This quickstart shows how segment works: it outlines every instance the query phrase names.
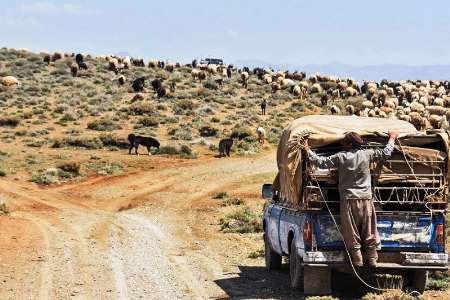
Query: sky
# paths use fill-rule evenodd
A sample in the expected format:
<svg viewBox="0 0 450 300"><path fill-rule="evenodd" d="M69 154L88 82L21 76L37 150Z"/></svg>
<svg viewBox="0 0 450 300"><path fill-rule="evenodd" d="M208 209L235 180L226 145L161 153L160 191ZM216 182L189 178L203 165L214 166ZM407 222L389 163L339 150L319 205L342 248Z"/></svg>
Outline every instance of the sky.
<svg viewBox="0 0 450 300"><path fill-rule="evenodd" d="M331 0L312 1L294 0L273 1L259 0L160 0L156 1L120 0L52 0L34 1L0 0L0 47L26 48L35 51L43 50L91 53L96 55L126 52L133 56L184 62L190 62L193 58L218 57L228 62L243 60L257 60L278 64L285 63L298 65L340 63L358 65L404 64L409 65L433 65L450 64L450 8L447 1L385 0L370 1L344 0L339 1Z"/></svg>

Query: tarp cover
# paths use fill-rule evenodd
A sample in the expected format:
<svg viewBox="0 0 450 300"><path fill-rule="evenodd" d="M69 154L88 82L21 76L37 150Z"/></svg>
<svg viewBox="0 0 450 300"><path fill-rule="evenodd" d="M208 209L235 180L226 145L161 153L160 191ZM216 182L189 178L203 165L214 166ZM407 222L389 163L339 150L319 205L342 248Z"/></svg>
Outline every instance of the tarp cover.
<svg viewBox="0 0 450 300"><path fill-rule="evenodd" d="M364 136L385 135L390 131L394 131L398 133L400 137L420 134L413 125L405 121L394 119L389 119L349 116L311 115L294 120L289 126L284 129L278 146L277 153L278 174L274 182L274 188L278 190L287 198L289 202L299 203L300 199L302 182L302 155L300 150L289 147L289 141L295 136L307 132L309 133L309 143L312 148L324 146L340 141L344 137L345 133L352 131Z"/></svg>

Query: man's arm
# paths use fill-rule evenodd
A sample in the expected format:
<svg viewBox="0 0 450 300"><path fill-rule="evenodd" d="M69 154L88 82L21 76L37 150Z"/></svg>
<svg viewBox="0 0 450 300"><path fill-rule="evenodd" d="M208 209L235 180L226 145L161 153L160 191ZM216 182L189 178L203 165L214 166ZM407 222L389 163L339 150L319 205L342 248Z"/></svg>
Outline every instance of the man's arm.
<svg viewBox="0 0 450 300"><path fill-rule="evenodd" d="M397 133L393 132L389 132L389 138L388 142L384 148L383 149L371 150L370 157L371 161L378 160L382 160L387 158L391 156L393 149L394 151L395 140L397 137Z"/></svg>
<svg viewBox="0 0 450 300"><path fill-rule="evenodd" d="M311 164L320 168L337 168L338 164L338 154L335 154L327 157L323 157L319 156L310 149L307 140L305 140L305 144L304 145L307 152L309 161Z"/></svg>
<svg viewBox="0 0 450 300"><path fill-rule="evenodd" d="M309 161L311 164L320 168L337 168L338 166L338 154L335 154L327 157L323 157L319 156L311 150L309 148L307 151Z"/></svg>

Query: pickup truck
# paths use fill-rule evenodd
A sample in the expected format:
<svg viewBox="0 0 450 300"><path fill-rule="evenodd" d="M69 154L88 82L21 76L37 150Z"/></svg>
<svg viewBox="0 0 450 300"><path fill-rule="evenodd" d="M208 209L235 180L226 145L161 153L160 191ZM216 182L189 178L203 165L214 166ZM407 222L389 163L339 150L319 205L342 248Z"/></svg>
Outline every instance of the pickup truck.
<svg viewBox="0 0 450 300"><path fill-rule="evenodd" d="M298 148L299 156L297 170L299 174L294 183L299 192L297 202L293 201L292 188L287 189L289 176L280 176L281 172L287 168L283 163L293 153L282 152L289 139L282 137L277 152L279 172L274 184L264 184L262 188L262 197L268 200L264 209L263 220L266 268L270 271L281 267L283 255L288 257L291 288L304 290L305 294L331 294L331 274L332 270L350 273L356 272L369 284L378 288L386 287L375 277L388 274L400 279L397 286L422 293L426 286L428 270L448 270L448 256L446 252L446 230L445 219L448 191L448 137L446 132L428 133L420 133L409 127L400 137L391 159L371 167L373 193L377 215L377 228L381 238L381 247L378 251L379 258L376 268L363 267L359 268L352 267L339 230L339 197L335 170L319 169L309 165L304 150ZM313 150L320 155L327 155L341 151L337 135L324 143L325 123L315 127L316 122L322 123L327 121L315 115L319 118L310 119L297 125L301 128L312 128ZM387 140L377 134L371 134L362 127L373 126L355 122L355 117L343 117L349 120L340 120L339 133L352 130L363 134L367 142L367 147L382 147ZM397 126L400 131L406 126L405 121L391 121L384 125L393 130ZM292 136L295 131L291 127L286 134Z"/></svg>

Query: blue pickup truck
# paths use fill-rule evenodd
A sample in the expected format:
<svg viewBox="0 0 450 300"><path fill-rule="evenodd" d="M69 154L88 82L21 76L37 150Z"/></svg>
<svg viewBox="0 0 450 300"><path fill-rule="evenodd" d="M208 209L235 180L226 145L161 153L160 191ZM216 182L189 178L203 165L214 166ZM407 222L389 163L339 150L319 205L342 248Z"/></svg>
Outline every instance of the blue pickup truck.
<svg viewBox="0 0 450 300"><path fill-rule="evenodd" d="M377 213L377 228L381 238L381 247L378 252L379 258L376 268L360 267L353 270L339 230L339 195L337 189L337 178L335 170L319 169L309 165L305 154L301 148L297 148L298 155L296 160L292 159L293 146L289 143L295 130L292 126L283 133L277 153L279 173L273 184L264 184L262 190L263 198L268 200L264 210L263 220L266 266L269 271L280 268L283 255L288 257L291 288L303 289L306 294L331 294L331 274L332 270L350 273L356 272L370 285L380 288L385 288L379 279L387 276L398 278L398 287L419 292L425 291L428 270L448 270L448 256L446 252L446 230L445 219L448 191L448 137L446 132L418 133L403 122L391 120L389 124L380 124L401 132L400 138L391 158L371 167L374 200ZM320 121L321 126L310 126L311 120L295 125L308 128L307 133L315 151L320 155L328 155L340 151L338 134L327 140L328 136L321 135L323 126L328 129L321 118L311 123ZM382 147L386 138L360 127L369 126L355 121L354 117L344 117L350 119L352 126L347 128L345 120L340 125L339 132L353 130L363 134L367 142L367 147ZM293 172L287 168L292 166L293 161L298 162ZM291 178L295 182L286 182Z"/></svg>

